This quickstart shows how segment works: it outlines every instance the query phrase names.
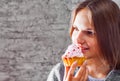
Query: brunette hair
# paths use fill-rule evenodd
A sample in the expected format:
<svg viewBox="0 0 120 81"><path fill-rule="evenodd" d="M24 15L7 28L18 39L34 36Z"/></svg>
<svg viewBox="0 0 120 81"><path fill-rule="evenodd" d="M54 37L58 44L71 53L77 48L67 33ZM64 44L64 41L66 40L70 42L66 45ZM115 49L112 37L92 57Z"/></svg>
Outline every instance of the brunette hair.
<svg viewBox="0 0 120 81"><path fill-rule="evenodd" d="M70 33L71 37L74 30L73 26L72 26L76 16L78 12L82 9L87 8L91 11L92 15L92 19L93 25L95 29L97 38L98 44L103 55L102 56L107 60L109 64L112 68L113 69L119 69L120 71L120 12L119 8L117 4L111 0L86 0L83 2L78 4L78 5L74 10L72 14L71 23Z"/></svg>

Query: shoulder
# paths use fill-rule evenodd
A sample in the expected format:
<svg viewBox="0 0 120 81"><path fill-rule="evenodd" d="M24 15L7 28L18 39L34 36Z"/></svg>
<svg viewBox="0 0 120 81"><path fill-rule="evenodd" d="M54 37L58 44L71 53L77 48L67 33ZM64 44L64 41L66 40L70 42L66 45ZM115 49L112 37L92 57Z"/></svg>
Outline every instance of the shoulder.
<svg viewBox="0 0 120 81"><path fill-rule="evenodd" d="M63 63L59 63L57 64L52 68L56 71L60 71L58 70L62 71L60 70L64 71L64 67Z"/></svg>
<svg viewBox="0 0 120 81"><path fill-rule="evenodd" d="M63 79L64 73L64 67L63 63L59 63L55 65L53 69L54 73L54 75L58 78Z"/></svg>
<svg viewBox="0 0 120 81"><path fill-rule="evenodd" d="M46 81L62 81L63 80L64 72L64 67L63 63L59 63L55 65L52 69L48 77L48 80Z"/></svg>
<svg viewBox="0 0 120 81"><path fill-rule="evenodd" d="M112 70L108 75L105 81L120 81L120 70Z"/></svg>

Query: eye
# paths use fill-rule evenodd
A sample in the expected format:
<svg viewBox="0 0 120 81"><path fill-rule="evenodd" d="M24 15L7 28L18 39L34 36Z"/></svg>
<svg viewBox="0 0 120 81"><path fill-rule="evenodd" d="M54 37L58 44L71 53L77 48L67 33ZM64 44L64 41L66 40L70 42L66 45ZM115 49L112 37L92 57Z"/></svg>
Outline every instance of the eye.
<svg viewBox="0 0 120 81"><path fill-rule="evenodd" d="M76 27L74 27L74 30L78 31L80 30Z"/></svg>
<svg viewBox="0 0 120 81"><path fill-rule="evenodd" d="M86 32L84 33L90 36L94 36L95 34L96 33L92 30L87 30L83 32Z"/></svg>

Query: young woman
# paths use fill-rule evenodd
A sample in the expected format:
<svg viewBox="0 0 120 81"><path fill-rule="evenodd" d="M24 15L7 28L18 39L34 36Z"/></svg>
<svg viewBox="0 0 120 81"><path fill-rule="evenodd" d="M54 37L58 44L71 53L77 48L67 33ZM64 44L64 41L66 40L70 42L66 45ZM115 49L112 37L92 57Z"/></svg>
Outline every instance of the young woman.
<svg viewBox="0 0 120 81"><path fill-rule="evenodd" d="M120 11L118 6L111 0L87 0L83 2L78 4L78 5L73 12L71 22L71 28L70 32L71 38L73 43L81 46L82 50L83 53L86 59L86 61L80 67L76 72L77 62L74 62L71 67L64 66L62 63L57 64L52 70L48 77L47 81L120 81Z"/></svg>

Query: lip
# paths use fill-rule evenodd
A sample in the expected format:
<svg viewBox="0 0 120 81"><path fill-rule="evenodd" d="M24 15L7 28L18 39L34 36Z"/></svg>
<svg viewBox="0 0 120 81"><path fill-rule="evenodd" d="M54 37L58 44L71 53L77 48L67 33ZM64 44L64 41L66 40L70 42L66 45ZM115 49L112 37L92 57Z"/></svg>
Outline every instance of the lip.
<svg viewBox="0 0 120 81"><path fill-rule="evenodd" d="M88 50L90 48L82 47L80 48L83 50Z"/></svg>
<svg viewBox="0 0 120 81"><path fill-rule="evenodd" d="M82 46L81 51L84 53L90 49L88 48L83 48Z"/></svg>
<svg viewBox="0 0 120 81"><path fill-rule="evenodd" d="M75 44L82 49L80 50L83 51L81 50L85 51L89 50L89 47L85 46L83 46L80 44Z"/></svg>

